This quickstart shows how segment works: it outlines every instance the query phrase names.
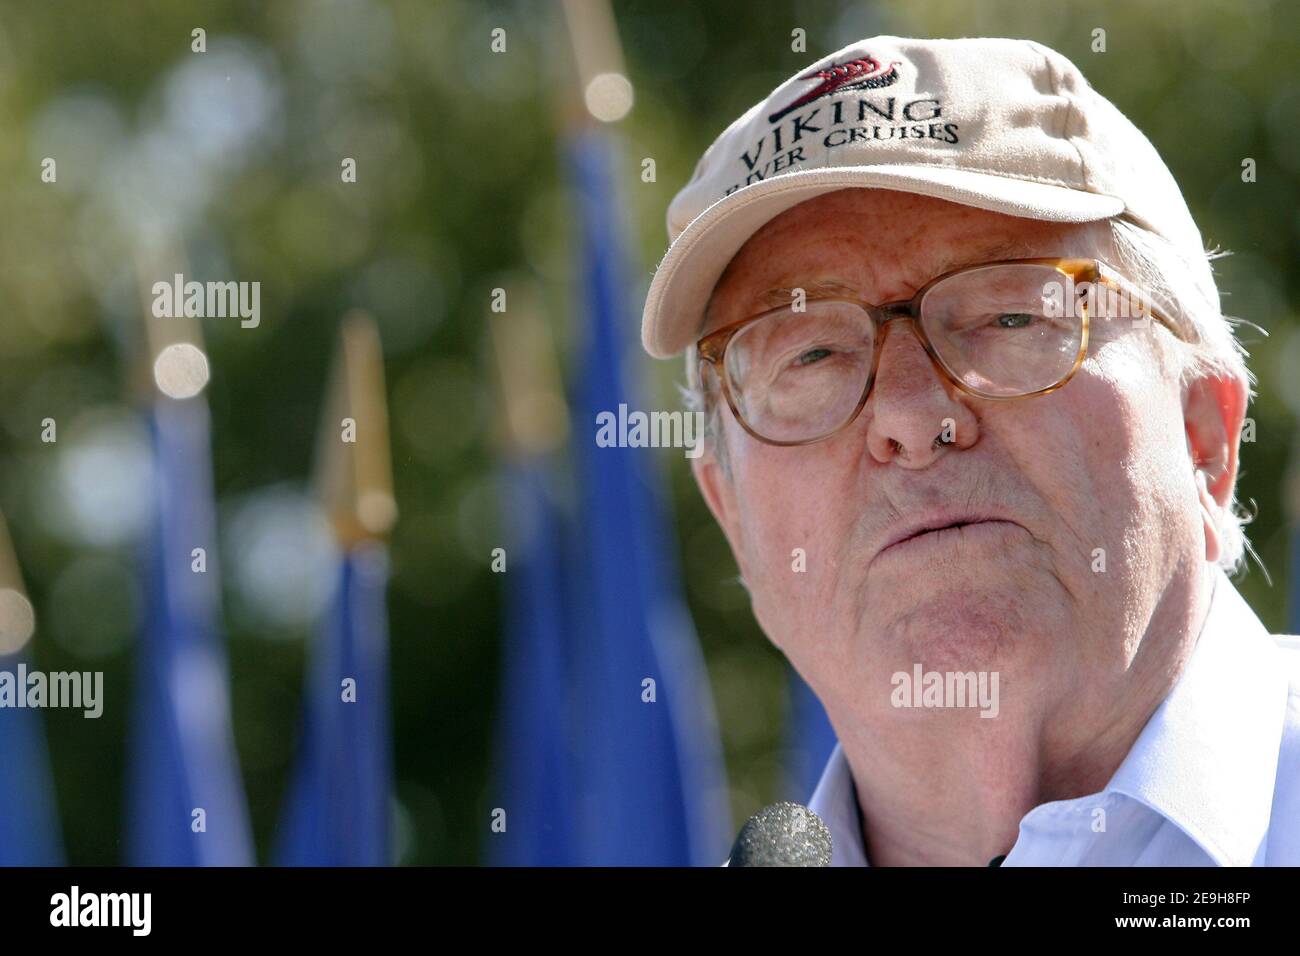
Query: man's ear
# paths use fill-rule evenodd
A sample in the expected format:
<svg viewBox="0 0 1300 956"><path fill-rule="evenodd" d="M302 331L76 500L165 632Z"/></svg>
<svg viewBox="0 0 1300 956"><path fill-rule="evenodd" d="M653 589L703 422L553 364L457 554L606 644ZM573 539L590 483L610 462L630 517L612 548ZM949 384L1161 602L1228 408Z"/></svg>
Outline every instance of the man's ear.
<svg viewBox="0 0 1300 956"><path fill-rule="evenodd" d="M1205 530L1206 560L1212 563L1219 561L1222 543L1219 521L1229 507L1238 471L1238 452L1243 422L1249 398L1248 384L1243 378L1223 373L1209 373L1197 377L1183 389L1183 409L1187 443Z"/></svg>
<svg viewBox="0 0 1300 956"><path fill-rule="evenodd" d="M733 483L711 448L706 446L706 450L698 457L692 460L692 468L695 479L708 508L721 528L729 544L743 580L745 574L744 550L740 545L741 540L739 520L739 511ZM725 436L718 435L716 441L725 441Z"/></svg>

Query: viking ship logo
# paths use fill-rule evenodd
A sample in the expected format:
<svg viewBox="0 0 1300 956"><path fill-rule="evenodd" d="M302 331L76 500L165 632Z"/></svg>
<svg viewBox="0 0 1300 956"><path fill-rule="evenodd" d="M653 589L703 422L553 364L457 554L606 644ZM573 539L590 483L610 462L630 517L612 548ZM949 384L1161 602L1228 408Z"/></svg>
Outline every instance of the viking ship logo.
<svg viewBox="0 0 1300 956"><path fill-rule="evenodd" d="M898 77L896 68L900 65L897 60L884 65L868 54L859 58L813 71L798 78L802 80L821 79L819 85L768 117L770 123L775 123L791 112L813 101L841 90L875 89L891 85L897 81Z"/></svg>

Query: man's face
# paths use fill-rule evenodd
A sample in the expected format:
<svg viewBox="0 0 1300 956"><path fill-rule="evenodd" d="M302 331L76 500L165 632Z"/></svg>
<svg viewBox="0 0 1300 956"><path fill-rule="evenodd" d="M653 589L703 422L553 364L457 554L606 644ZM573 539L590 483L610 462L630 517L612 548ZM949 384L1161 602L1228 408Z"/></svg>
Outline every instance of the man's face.
<svg viewBox="0 0 1300 956"><path fill-rule="evenodd" d="M1087 359L1068 385L1050 394L1001 403L971 398L948 384L934 368L908 322L890 323L870 401L854 423L825 441L801 447L770 447L745 434L727 409L721 414L732 474L707 457L696 465L699 482L733 549L760 624L822 698L837 725L866 706L887 717L891 675L919 664L927 671L999 671L1005 717L1008 707L1041 717L1063 701L1102 708L1123 694L1140 650L1155 660L1174 652L1143 641L1147 627L1164 613L1167 598L1189 584L1217 554L1217 539L1205 509L1231 491L1216 477L1204 488L1191 463L1230 445L1220 462L1236 472L1232 401L1211 389L1206 400L1190 399L1159 359L1158 322L1142 328L1120 320L1094 324ZM1025 220L910 194L876 189L846 189L805 202L769 222L736 256L714 291L706 332L762 311L765 291L836 283L849 286L860 300L878 304L906 298L932 277L959 266L1015 256L1095 256L1115 263L1105 224L1082 226ZM947 512L964 520L983 516L1001 519L933 533L881 550L903 524ZM1193 430L1184 420L1188 407L1204 420ZM934 446L946 426L955 440Z"/></svg>

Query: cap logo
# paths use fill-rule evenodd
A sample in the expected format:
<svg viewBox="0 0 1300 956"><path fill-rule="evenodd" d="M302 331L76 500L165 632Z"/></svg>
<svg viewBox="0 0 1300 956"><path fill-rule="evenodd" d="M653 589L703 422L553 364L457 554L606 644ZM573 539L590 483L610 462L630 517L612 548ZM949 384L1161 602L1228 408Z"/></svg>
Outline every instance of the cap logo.
<svg viewBox="0 0 1300 956"><path fill-rule="evenodd" d="M802 80L821 79L819 85L769 116L768 123L774 123L793 111L815 100L841 90L873 89L891 85L898 80L897 70L898 60L884 66L868 53L859 58L813 71L797 79Z"/></svg>

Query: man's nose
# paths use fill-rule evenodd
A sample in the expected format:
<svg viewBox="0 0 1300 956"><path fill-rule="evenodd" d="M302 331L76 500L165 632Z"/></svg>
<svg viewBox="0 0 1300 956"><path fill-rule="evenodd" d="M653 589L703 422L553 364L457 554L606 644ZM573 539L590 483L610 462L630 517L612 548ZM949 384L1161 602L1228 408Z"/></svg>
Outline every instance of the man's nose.
<svg viewBox="0 0 1300 956"><path fill-rule="evenodd" d="M963 400L963 394L947 380L931 360L919 338L913 322L895 319L886 326L876 377L864 413L868 420L868 450L881 463L895 462L905 468L923 468L942 455L948 446L969 447L978 437L976 416Z"/></svg>

